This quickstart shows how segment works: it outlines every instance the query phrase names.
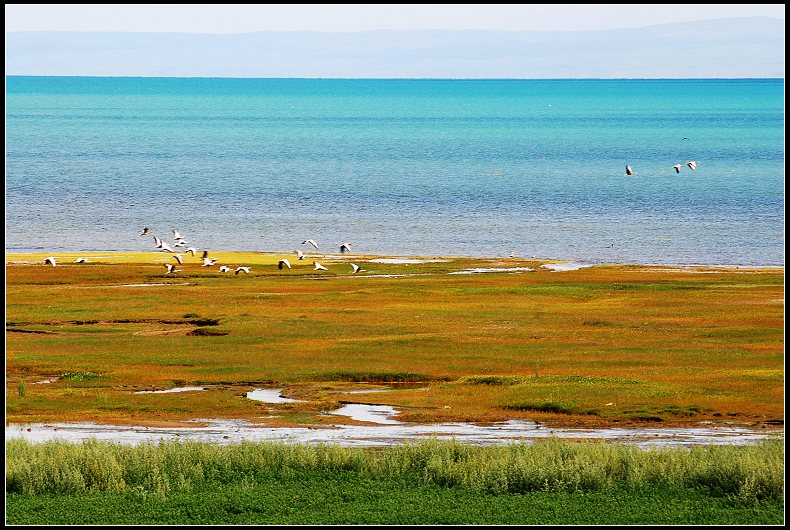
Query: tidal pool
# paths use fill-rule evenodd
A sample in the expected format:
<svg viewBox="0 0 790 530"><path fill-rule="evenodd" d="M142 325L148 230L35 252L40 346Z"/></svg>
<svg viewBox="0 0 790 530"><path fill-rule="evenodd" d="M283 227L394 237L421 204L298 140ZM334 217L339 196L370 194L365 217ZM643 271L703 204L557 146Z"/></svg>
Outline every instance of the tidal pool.
<svg viewBox="0 0 790 530"><path fill-rule="evenodd" d="M138 391L133 393L138 394L146 394L169 393L174 393L192 391L202 391L206 389L203 387L178 387L164 390Z"/></svg>

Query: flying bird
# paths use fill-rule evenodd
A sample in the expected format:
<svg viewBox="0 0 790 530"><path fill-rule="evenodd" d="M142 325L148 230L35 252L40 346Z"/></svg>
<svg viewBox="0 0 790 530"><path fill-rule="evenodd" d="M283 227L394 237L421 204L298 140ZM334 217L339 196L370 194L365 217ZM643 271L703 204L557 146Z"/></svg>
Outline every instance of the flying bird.
<svg viewBox="0 0 790 530"><path fill-rule="evenodd" d="M174 265L165 262L164 266L167 270L167 274L169 274L177 272L181 272L181 269L176 269Z"/></svg>
<svg viewBox="0 0 790 530"><path fill-rule="evenodd" d="M346 243L342 243L340 246L340 251L341 253L350 252L350 245Z"/></svg>
<svg viewBox="0 0 790 530"><path fill-rule="evenodd" d="M204 257L203 260L203 266L205 267L212 266L217 263L217 259L216 258L212 258Z"/></svg>
<svg viewBox="0 0 790 530"><path fill-rule="evenodd" d="M219 271L223 273L229 272L231 269L229 266L223 265L219 267Z"/></svg>
<svg viewBox="0 0 790 530"><path fill-rule="evenodd" d="M193 247L188 247L186 250L186 252L188 252L192 254L194 256L196 255L197 249Z"/></svg>
<svg viewBox="0 0 790 530"><path fill-rule="evenodd" d="M163 251L174 252L174 251L171 247L156 236L154 236L154 239L156 244L156 248L159 248L163 250Z"/></svg>
<svg viewBox="0 0 790 530"><path fill-rule="evenodd" d="M310 239L303 241L302 244L308 244L308 243L314 247L314 248L318 249L318 246L314 240Z"/></svg>
<svg viewBox="0 0 790 530"><path fill-rule="evenodd" d="M243 272L247 274L249 274L249 267L242 266L235 268L235 274L237 275L241 272Z"/></svg>
<svg viewBox="0 0 790 530"><path fill-rule="evenodd" d="M176 261L180 264L183 264L183 260L181 255L179 254L174 254L173 256Z"/></svg>
<svg viewBox="0 0 790 530"><path fill-rule="evenodd" d="M175 229L172 230L172 231L174 235L173 239L175 240L179 240L183 239L182 235Z"/></svg>
<svg viewBox="0 0 790 530"><path fill-rule="evenodd" d="M357 265L353 263L351 263L352 269L352 273L355 274L360 271L364 271L364 269L362 269Z"/></svg>
<svg viewBox="0 0 790 530"><path fill-rule="evenodd" d="M286 259L280 259L278 263L278 269L282 270L284 266L288 268L289 269L291 269L291 266L288 260Z"/></svg>
<svg viewBox="0 0 790 530"><path fill-rule="evenodd" d="M314 270L328 270L326 267L317 262L314 262Z"/></svg>
<svg viewBox="0 0 790 530"><path fill-rule="evenodd" d="M54 257L47 257L46 259L45 257L44 264L46 265L48 264L54 267L56 266L56 262Z"/></svg>
<svg viewBox="0 0 790 530"><path fill-rule="evenodd" d="M300 250L296 250L294 251L297 255L297 259L299 260L303 260L304 256L303 252Z"/></svg>
<svg viewBox="0 0 790 530"><path fill-rule="evenodd" d="M150 232L150 231L149 227L144 227L139 235L142 236L148 235Z"/></svg>
<svg viewBox="0 0 790 530"><path fill-rule="evenodd" d="M633 171L630 165L626 165L626 175L633 175Z"/></svg>
<svg viewBox="0 0 790 530"><path fill-rule="evenodd" d="M676 173L680 173L680 170L682 166L679 164L675 164L677 165L671 166L675 169Z"/></svg>
<svg viewBox="0 0 790 530"><path fill-rule="evenodd" d="M696 170L697 162L695 161L690 161L686 163L690 169L695 170Z"/></svg>
<svg viewBox="0 0 790 530"><path fill-rule="evenodd" d="M88 259L80 257L75 260L74 263L89 263L90 261Z"/></svg>

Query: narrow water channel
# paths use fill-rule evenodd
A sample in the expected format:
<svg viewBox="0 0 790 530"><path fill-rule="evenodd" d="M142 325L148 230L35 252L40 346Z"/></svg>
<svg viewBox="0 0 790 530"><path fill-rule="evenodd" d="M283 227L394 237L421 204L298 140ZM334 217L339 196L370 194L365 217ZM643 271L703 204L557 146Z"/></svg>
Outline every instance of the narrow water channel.
<svg viewBox="0 0 790 530"><path fill-rule="evenodd" d="M192 440L226 445L243 441L266 441L311 444L335 444L343 446L382 446L411 443L430 438L480 445L504 444L535 441L552 437L605 441L647 447L658 447L708 445L740 445L755 444L774 436L783 436L783 430L756 429L735 425L701 425L697 427L613 428L588 429L582 428L550 428L535 422L514 420L490 424L452 423L428 424L412 424L398 421L396 408L384 405L347 404L327 416L344 416L366 424L344 424L303 427L272 427L244 420L206 419L193 420L194 427L152 427L103 425L88 423L56 423L12 424L6 425L6 440L21 438L35 443L58 439L75 442L91 439L130 444L155 443L161 440ZM247 393L247 398L270 403L281 403L299 401L281 396L278 389L256 389ZM170 392L203 390L202 386L170 390Z"/></svg>

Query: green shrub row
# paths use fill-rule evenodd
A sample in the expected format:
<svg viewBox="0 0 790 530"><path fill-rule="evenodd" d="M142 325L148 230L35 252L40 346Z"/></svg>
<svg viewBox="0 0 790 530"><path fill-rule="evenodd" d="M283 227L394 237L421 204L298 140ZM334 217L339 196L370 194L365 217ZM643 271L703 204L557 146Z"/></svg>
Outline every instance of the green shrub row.
<svg viewBox="0 0 790 530"><path fill-rule="evenodd" d="M450 487L458 486L491 493L558 492L602 491L619 485L704 488L714 494L752 502L784 499L784 459L783 440L774 439L757 445L643 449L628 445L550 439L537 442L485 447L433 440L384 448L351 448L334 445L291 444L272 442L243 442L227 445L193 442L164 441L136 446L91 440L79 444L61 441L34 444L23 440L9 440L6 445L6 492L31 495L96 491L129 491L142 490L164 495L171 491L186 490L205 482L234 483L310 471L348 471L375 477L419 476L424 483Z"/></svg>

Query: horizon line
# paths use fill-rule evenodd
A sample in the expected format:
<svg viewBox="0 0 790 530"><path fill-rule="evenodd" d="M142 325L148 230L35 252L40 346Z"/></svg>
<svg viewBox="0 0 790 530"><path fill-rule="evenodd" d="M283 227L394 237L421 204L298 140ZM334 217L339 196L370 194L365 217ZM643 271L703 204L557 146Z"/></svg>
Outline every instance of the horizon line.
<svg viewBox="0 0 790 530"><path fill-rule="evenodd" d="M704 22L727 20L758 19L776 20L784 22L786 19L773 16L756 15L751 16L707 18L633 26L616 27L605 29L574 29L570 30L556 29L545 30L523 29L472 28L379 28L348 30L287 29L283 30L271 29L226 33L170 31L102 30L36 29L32 30L6 30L5 34L14 33L92 33L115 34L129 33L140 34L159 34L219 36L248 35L258 33L316 33L335 34L401 31L420 32L435 32L439 31L456 32L486 32L491 31L513 33L567 33L619 31L680 24L693 24Z"/></svg>

